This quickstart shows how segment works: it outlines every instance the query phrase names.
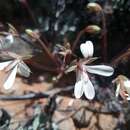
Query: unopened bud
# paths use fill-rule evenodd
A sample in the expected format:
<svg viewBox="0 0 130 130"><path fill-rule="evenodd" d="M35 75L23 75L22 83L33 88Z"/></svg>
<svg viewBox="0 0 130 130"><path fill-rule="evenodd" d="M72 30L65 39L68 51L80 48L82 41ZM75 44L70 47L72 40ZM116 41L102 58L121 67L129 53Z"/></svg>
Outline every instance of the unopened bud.
<svg viewBox="0 0 130 130"><path fill-rule="evenodd" d="M87 9L92 12L98 12L102 11L102 8L99 4L95 3L88 3L87 5Z"/></svg>
<svg viewBox="0 0 130 130"><path fill-rule="evenodd" d="M39 35L35 32L30 29L26 29L25 32L30 36L33 38L38 39L39 37Z"/></svg>
<svg viewBox="0 0 130 130"><path fill-rule="evenodd" d="M95 25L90 25L85 28L85 32L92 33L98 33L102 30L101 29L99 26Z"/></svg>
<svg viewBox="0 0 130 130"><path fill-rule="evenodd" d="M26 29L25 31L28 35L32 36L33 35L33 31L30 29Z"/></svg>

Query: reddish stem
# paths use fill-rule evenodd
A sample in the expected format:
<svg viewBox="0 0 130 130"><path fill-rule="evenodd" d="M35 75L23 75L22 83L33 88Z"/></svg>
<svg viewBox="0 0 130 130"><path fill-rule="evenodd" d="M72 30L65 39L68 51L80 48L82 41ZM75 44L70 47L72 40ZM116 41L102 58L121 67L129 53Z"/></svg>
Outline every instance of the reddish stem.
<svg viewBox="0 0 130 130"><path fill-rule="evenodd" d="M73 53L80 38L85 32L85 29L82 29L78 34L74 42L73 41L72 52Z"/></svg>
<svg viewBox="0 0 130 130"><path fill-rule="evenodd" d="M59 65L57 61L50 51L48 49L46 46L40 38L37 39L39 43L40 43L43 48L43 49L49 57L54 63L55 65L59 67Z"/></svg>
<svg viewBox="0 0 130 130"><path fill-rule="evenodd" d="M85 29L82 29L78 34L74 42L73 41L72 50L72 54L69 55L67 61L65 62L69 63L71 59L73 53L77 45L79 40L84 33L85 33Z"/></svg>
<svg viewBox="0 0 130 130"><path fill-rule="evenodd" d="M102 13L102 30L103 28L102 35L102 57L104 62L107 62L107 31L106 24L106 20L103 10Z"/></svg>
<svg viewBox="0 0 130 130"><path fill-rule="evenodd" d="M36 62L30 62L31 65L39 69L44 71L48 71L53 73L57 73L57 74L61 71L57 68L50 68L46 66L40 64Z"/></svg>
<svg viewBox="0 0 130 130"><path fill-rule="evenodd" d="M37 20L35 18L34 14L29 5L27 1L28 0L20 0L20 1L27 10L35 25L37 25Z"/></svg>

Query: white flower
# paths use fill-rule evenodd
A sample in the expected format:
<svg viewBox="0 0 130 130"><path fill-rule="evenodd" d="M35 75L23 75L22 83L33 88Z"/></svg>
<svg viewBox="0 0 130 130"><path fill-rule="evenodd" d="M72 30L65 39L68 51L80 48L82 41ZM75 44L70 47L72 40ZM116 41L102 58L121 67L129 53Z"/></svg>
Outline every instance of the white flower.
<svg viewBox="0 0 130 130"><path fill-rule="evenodd" d="M3 85L4 89L8 90L6 89L11 89L12 85L13 86L17 72L21 75L27 77L29 77L31 71L30 70L28 66L20 59L14 59L14 60L3 62L0 63L0 70L4 70L7 74L7 76L5 80Z"/></svg>
<svg viewBox="0 0 130 130"><path fill-rule="evenodd" d="M87 73L91 73L100 75L105 76L111 76L113 74L114 70L112 67L104 65L92 65L94 66L85 65L81 63L80 68L77 68L77 79L74 90L74 94L76 98L80 98L83 94L84 93L87 99L92 100L94 98L95 94L94 86L93 85L89 78ZM92 56L94 51L93 47L93 43L91 41L87 41L87 42L80 45L80 48L81 52L85 58L88 58Z"/></svg>
<svg viewBox="0 0 130 130"><path fill-rule="evenodd" d="M118 97L119 93L120 93L123 98L124 96L124 99L130 100L130 80L126 80L121 83L123 83L124 89L120 88L122 87L120 83L117 85L116 93L116 97ZM121 91L121 89L122 89L122 90Z"/></svg>
<svg viewBox="0 0 130 130"><path fill-rule="evenodd" d="M117 98L119 95L125 100L130 100L130 81L126 76L122 75L119 75L111 82L116 83L116 88L117 86L116 90L115 95Z"/></svg>

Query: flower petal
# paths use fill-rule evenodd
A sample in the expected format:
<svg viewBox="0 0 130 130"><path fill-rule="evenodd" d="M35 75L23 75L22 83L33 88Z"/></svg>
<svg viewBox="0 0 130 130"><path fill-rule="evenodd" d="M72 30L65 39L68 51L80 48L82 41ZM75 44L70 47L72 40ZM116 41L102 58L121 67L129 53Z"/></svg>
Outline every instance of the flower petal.
<svg viewBox="0 0 130 130"><path fill-rule="evenodd" d="M86 44L88 44L88 51L89 57L92 57L94 52L94 50L93 43L90 41L86 41Z"/></svg>
<svg viewBox="0 0 130 130"><path fill-rule="evenodd" d="M115 94L116 97L118 97L120 92L120 84L118 84L117 87Z"/></svg>
<svg viewBox="0 0 130 130"><path fill-rule="evenodd" d="M124 86L128 94L130 95L130 80L126 80L125 82L124 80Z"/></svg>
<svg viewBox="0 0 130 130"><path fill-rule="evenodd" d="M9 74L3 86L5 89L10 89L12 86L15 80L16 75L18 66L17 64Z"/></svg>
<svg viewBox="0 0 130 130"><path fill-rule="evenodd" d="M114 73L114 69L112 67L104 65L101 65L89 66L86 65L86 70L90 73L96 74L104 76L110 76Z"/></svg>
<svg viewBox="0 0 130 130"><path fill-rule="evenodd" d="M93 54L94 49L93 48L93 43L90 41L86 41L86 43L82 43L80 46L80 48L82 55L86 58L91 57Z"/></svg>
<svg viewBox="0 0 130 130"><path fill-rule="evenodd" d="M21 60L16 60L18 59L14 60L7 66L5 70L6 72L14 68L20 61Z"/></svg>
<svg viewBox="0 0 130 130"><path fill-rule="evenodd" d="M6 42L12 43L14 42L14 39L12 35L8 35L8 37L7 35L5 39L6 41L4 42L8 41ZM8 43L4 43L6 44Z"/></svg>
<svg viewBox="0 0 130 130"><path fill-rule="evenodd" d="M86 58L90 57L89 56L89 53L87 48L88 48L86 44L84 43L83 42L80 46L80 48L82 55Z"/></svg>
<svg viewBox="0 0 130 130"><path fill-rule="evenodd" d="M18 72L21 76L28 77L30 76L31 71L29 67L22 61L20 63L19 61L18 68Z"/></svg>
<svg viewBox="0 0 130 130"><path fill-rule="evenodd" d="M83 94L83 81L79 80L81 81L76 82L74 90L74 94L76 98L80 98Z"/></svg>
<svg viewBox="0 0 130 130"><path fill-rule="evenodd" d="M89 98L87 99L92 100L95 96L95 90L93 85L89 79L88 80L87 82L84 82L83 87L86 98Z"/></svg>
<svg viewBox="0 0 130 130"><path fill-rule="evenodd" d="M12 61L7 61L5 62L1 62L0 65L0 70L2 70L8 66Z"/></svg>

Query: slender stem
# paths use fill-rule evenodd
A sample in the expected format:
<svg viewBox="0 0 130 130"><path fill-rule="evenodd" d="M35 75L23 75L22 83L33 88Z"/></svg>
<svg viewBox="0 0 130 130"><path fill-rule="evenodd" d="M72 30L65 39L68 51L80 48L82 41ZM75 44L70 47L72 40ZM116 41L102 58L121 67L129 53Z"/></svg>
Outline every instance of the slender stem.
<svg viewBox="0 0 130 130"><path fill-rule="evenodd" d="M17 96L14 95L10 96L0 96L0 100L23 100L34 99L43 98L47 98L50 96L48 94L38 93L39 94L31 93L29 94L23 95L19 96L21 95Z"/></svg>
<svg viewBox="0 0 130 130"><path fill-rule="evenodd" d="M28 0L23 0L25 1L21 3L24 5L28 12L35 25L39 28L39 27L37 20L35 17L35 16L31 8L30 7L30 6L27 1ZM48 44L48 42L44 36L42 36L43 41L47 44ZM41 32L43 31L40 31L40 28L39 31Z"/></svg>
<svg viewBox="0 0 130 130"><path fill-rule="evenodd" d="M60 66L59 65L57 61L50 51L49 51L47 47L40 38L37 39L38 41L41 45L46 53L49 57L55 64L56 66Z"/></svg>
<svg viewBox="0 0 130 130"><path fill-rule="evenodd" d="M72 52L73 53L80 38L85 32L84 28L83 30L80 31L77 36L74 42L73 41Z"/></svg>
<svg viewBox="0 0 130 130"><path fill-rule="evenodd" d="M9 95L11 96L0 95L0 100L6 100L10 101L19 100L32 100L30 99L34 100L32 99L48 98L54 96L52 95L57 95L62 93L72 91L73 90L73 86L69 86L65 88L60 89L62 88L56 89L54 89L47 92L37 93L31 93L23 95Z"/></svg>
<svg viewBox="0 0 130 130"><path fill-rule="evenodd" d="M57 77L56 81L59 81L64 74L65 70L66 62L66 56L68 55L65 55L63 61L62 66L61 64L59 75Z"/></svg>
<svg viewBox="0 0 130 130"><path fill-rule="evenodd" d="M130 51L129 50L130 46L128 45L129 46L124 49L123 50L123 51L112 59L110 63L111 65L116 66L123 60L126 59L127 62L127 60L130 55Z"/></svg>
<svg viewBox="0 0 130 130"><path fill-rule="evenodd" d="M60 72L60 69L58 68L51 68L40 64L36 62L30 62L31 65L39 69L44 71L48 71L53 73L57 73L56 74Z"/></svg>
<svg viewBox="0 0 130 130"><path fill-rule="evenodd" d="M106 19L103 11L101 12L102 14L102 30L103 28L102 35L102 53L103 61L106 62L107 62L107 32L106 23Z"/></svg>
<svg viewBox="0 0 130 130"><path fill-rule="evenodd" d="M85 33L85 29L82 29L78 34L74 42L73 41L72 50L72 54L69 55L67 61L67 63L69 63L71 59L72 55L73 54L76 47L78 43L78 42L83 34Z"/></svg>
<svg viewBox="0 0 130 130"><path fill-rule="evenodd" d="M20 2L23 4L23 5L27 10L31 18L36 26L38 26L38 24L33 12L30 7L27 1L28 0L24 0Z"/></svg>

